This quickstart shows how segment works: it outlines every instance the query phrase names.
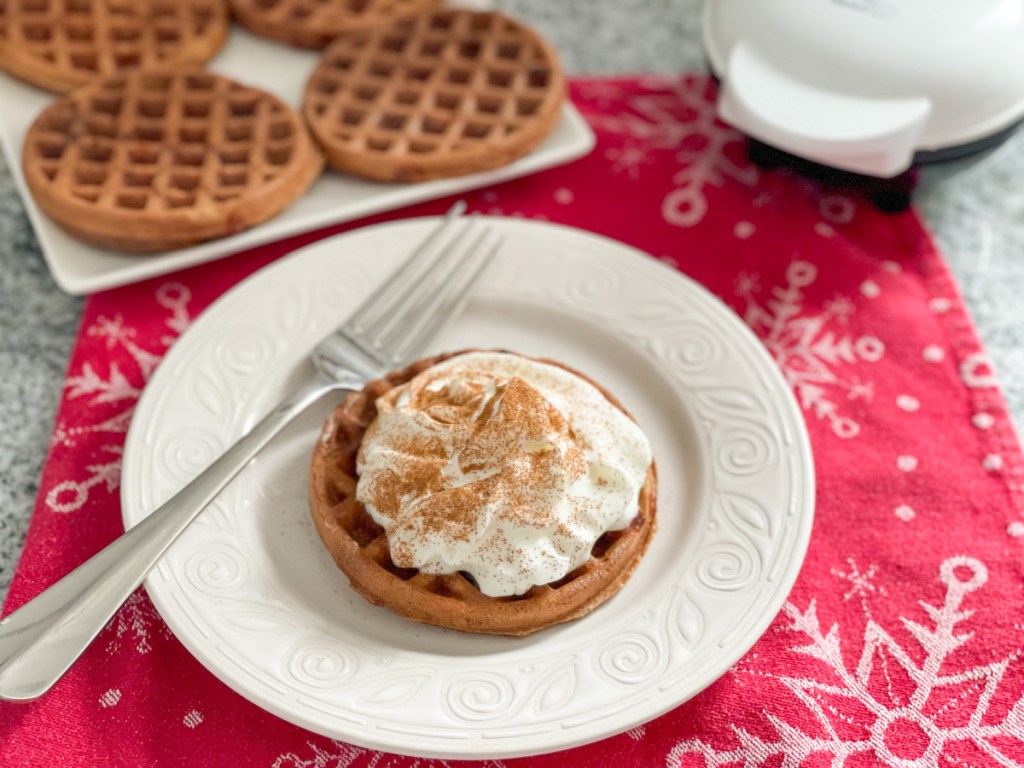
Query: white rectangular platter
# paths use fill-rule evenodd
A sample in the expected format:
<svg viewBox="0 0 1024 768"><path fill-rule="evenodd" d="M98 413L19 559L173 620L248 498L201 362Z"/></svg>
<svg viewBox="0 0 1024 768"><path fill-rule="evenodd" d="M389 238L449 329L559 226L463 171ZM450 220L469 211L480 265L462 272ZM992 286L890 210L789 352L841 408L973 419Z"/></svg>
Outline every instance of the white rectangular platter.
<svg viewBox="0 0 1024 768"><path fill-rule="evenodd" d="M135 256L92 247L70 236L38 209L25 186L20 160L24 137L37 114L52 100L53 96L0 72L0 142L52 276L60 288L71 295L87 294L164 274L307 231L428 200L483 187L559 165L587 154L594 146L594 134L571 103L565 106L559 123L547 140L530 154L505 167L479 174L412 185L374 183L328 170L302 199L268 222L235 236L159 255ZM211 69L244 83L268 90L298 108L306 80L317 60L317 53L292 48L258 37L233 24L226 46L210 64Z"/></svg>

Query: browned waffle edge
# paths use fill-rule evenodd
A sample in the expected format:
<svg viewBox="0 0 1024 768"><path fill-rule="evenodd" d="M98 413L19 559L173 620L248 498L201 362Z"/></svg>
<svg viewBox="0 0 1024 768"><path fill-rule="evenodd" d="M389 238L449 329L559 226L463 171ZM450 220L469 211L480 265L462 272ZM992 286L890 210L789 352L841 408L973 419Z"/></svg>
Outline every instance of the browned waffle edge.
<svg viewBox="0 0 1024 768"><path fill-rule="evenodd" d="M57 94L68 93L87 84L97 77L109 76L112 72L98 75L77 70L42 59L12 45L6 45L4 40L0 39L0 69L29 84ZM213 25L211 34L190 46L181 48L176 56L161 61L159 66L176 66L203 65L215 56L223 47L229 34L230 22L227 0L218 3L218 23ZM126 68L118 71L129 71L134 68Z"/></svg>
<svg viewBox="0 0 1024 768"><path fill-rule="evenodd" d="M421 13L426 13L441 5L441 0L422 0L410 10L390 15L376 14L353 18L349 25L333 29L313 29L304 24L283 24L271 19L253 8L253 3L246 0L230 0L231 15L241 25L255 34L295 47L313 50L321 50L340 37Z"/></svg>
<svg viewBox="0 0 1024 768"><path fill-rule="evenodd" d="M348 147L333 140L322 130L321 121L311 112L308 95L317 70L312 72L304 92L302 110L314 138L325 155L328 166L339 171L386 183L417 183L478 173L505 166L530 153L551 134L560 119L567 92L567 84L557 51L534 29L497 11L487 12L515 24L530 34L552 64L550 90L559 96L525 123L514 138L499 142L483 142L471 151L444 152L426 156L406 155L399 159ZM342 38L337 44L345 45Z"/></svg>
<svg viewBox="0 0 1024 768"><path fill-rule="evenodd" d="M593 558L561 581L568 582L557 590L557 600L549 586L535 587L522 599L490 598L481 594L472 602L437 595L412 586L396 573L402 569L384 567L368 557L354 540L333 521L332 512L338 502L334 497L341 489L356 506L354 468L350 477L351 486L345 489L331 488L329 468L341 460L335 447L334 430L345 421L335 419L346 408L375 410L367 401L412 378L421 371L455 356L481 350L463 350L420 360L409 367L370 384L362 392L352 395L339 405L326 424L314 450L310 473L310 509L317 531L339 568L347 575L354 590L374 605L384 606L413 621L465 632L518 636L525 636L550 626L583 617L614 595L625 585L642 558L656 529L657 493L657 472L653 461L640 494L640 511L631 526L616 534L616 563L601 578L589 578L586 569L605 565ZM566 370L593 384L614 405L629 415L618 400L590 378L556 360L538 359ZM371 526L376 526L363 509L362 514ZM544 601L542 615L538 615L538 601ZM358 427L364 432L372 417Z"/></svg>
<svg viewBox="0 0 1024 768"><path fill-rule="evenodd" d="M262 186L259 195L249 195L214 206L163 211L148 216L114 208L102 208L56 192L35 160L32 147L35 125L43 123L50 111L62 109L77 99L84 101L88 99L92 89L103 83L102 79L57 99L39 114L26 135L22 155L22 166L26 184L41 210L74 237L101 247L139 255L182 248L242 232L275 216L298 199L323 172L323 158L315 144L301 115L289 108L296 133L296 154L286 172ZM144 70L145 74L168 72L178 74L204 71L190 66L179 68L162 67ZM263 92L272 99L280 101L276 96Z"/></svg>

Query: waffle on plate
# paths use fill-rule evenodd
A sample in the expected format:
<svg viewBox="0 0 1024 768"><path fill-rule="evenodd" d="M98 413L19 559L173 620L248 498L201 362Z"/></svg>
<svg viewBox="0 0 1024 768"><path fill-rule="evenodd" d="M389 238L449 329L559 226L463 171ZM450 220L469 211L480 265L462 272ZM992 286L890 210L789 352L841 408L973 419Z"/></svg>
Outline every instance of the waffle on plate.
<svg viewBox="0 0 1024 768"><path fill-rule="evenodd" d="M98 80L50 104L30 127L23 149L23 167L27 185L40 207L71 234L98 245L127 252L160 252L240 232L273 216L303 194L321 172L322 160L300 116L275 96L203 70L172 70L134 71Z"/></svg>
<svg viewBox="0 0 1024 768"><path fill-rule="evenodd" d="M556 126L565 96L565 80L554 50L531 29L499 13L480 13L464 10L440 10L339 39L324 52L305 89L304 114L331 167L380 181L411 182L469 174L505 165L535 148Z"/></svg>
<svg viewBox="0 0 1024 768"><path fill-rule="evenodd" d="M413 379L420 372L453 356L442 355L422 360L405 369L368 384L364 390L348 397L333 413L315 447L311 466L310 505L316 528L338 566L347 575L353 588L374 605L383 605L414 621L469 632L523 636L551 625L581 617L615 594L626 582L646 550L656 526L656 474L652 463L640 494L638 515L625 530L605 532L597 541L587 562L556 582L531 588L523 595L496 598L484 594L464 574L434 575L394 565L385 533L356 498L356 456L363 436L376 414L375 400L390 390ZM540 361L567 369L597 387L612 404L625 412L617 400L591 380L555 361Z"/></svg>
<svg viewBox="0 0 1024 768"><path fill-rule="evenodd" d="M337 38L434 9L440 4L440 0L230 0L233 14L239 22L257 34L299 47L321 49Z"/></svg>
<svg viewBox="0 0 1024 768"><path fill-rule="evenodd" d="M67 92L94 79L130 69L181 64L203 64L221 49L228 31L228 13L225 0L0 0L0 68L30 83L55 92Z"/></svg>

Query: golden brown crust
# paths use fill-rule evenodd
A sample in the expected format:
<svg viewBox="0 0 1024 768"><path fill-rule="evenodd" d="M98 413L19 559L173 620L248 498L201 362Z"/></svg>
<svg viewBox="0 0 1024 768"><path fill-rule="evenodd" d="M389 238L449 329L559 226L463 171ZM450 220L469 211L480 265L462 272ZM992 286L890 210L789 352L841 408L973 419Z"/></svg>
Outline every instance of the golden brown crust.
<svg viewBox="0 0 1024 768"><path fill-rule="evenodd" d="M239 22L255 33L295 46L312 49L322 49L339 37L359 32L433 10L440 4L440 0L320 0L316 3L309 0L230 0L233 15Z"/></svg>
<svg viewBox="0 0 1024 768"><path fill-rule="evenodd" d="M0 3L0 68L32 84L59 93L68 92L94 79L133 69L204 63L220 50L226 38L228 27L228 14L225 0L6 0Z"/></svg>
<svg viewBox="0 0 1024 768"><path fill-rule="evenodd" d="M626 583L645 551L656 528L657 486L653 462L640 495L638 515L626 530L606 533L596 542L591 560L556 583L532 588L522 596L499 598L486 596L461 574L431 575L395 566L390 557L386 535L356 499L356 454L364 433L376 415L375 401L389 390L412 379L418 373L449 358L474 349L424 359L372 383L349 397L332 413L314 450L310 479L310 507L317 530L340 569L347 575L353 588L373 604L386 606L413 621L469 632L523 636L552 625L584 616L613 595ZM566 369L596 386L612 404L626 412L619 402L598 384L560 362L540 360Z"/></svg>
<svg viewBox="0 0 1024 768"><path fill-rule="evenodd" d="M505 165L532 150L551 133L559 118L567 87L556 53L537 33L499 13L479 13L463 10L442 10L337 40L325 53L307 83L302 111L331 168L381 181L412 182L469 174Z"/></svg>
<svg viewBox="0 0 1024 768"><path fill-rule="evenodd" d="M277 214L305 192L322 171L322 160L300 116L273 95L197 69L135 71L99 80L55 101L40 114L27 134L23 150L23 167L27 185L40 208L76 237L108 248L137 253L161 252L240 232Z"/></svg>

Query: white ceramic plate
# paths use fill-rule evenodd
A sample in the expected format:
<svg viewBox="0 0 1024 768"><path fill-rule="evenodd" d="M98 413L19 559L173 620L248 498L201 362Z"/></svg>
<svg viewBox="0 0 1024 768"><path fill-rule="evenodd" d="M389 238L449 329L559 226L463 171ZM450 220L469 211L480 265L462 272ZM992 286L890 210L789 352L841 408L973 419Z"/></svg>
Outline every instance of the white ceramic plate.
<svg viewBox="0 0 1024 768"><path fill-rule="evenodd" d="M560 359L606 385L631 410L652 441L659 472L658 531L648 552L623 591L587 617L522 639L468 635L413 624L355 595L320 542L307 509L306 476L311 447L333 402L324 403L275 441L177 542L145 584L148 592L175 634L210 671L241 694L272 713L324 735L381 750L446 758L495 758L559 750L620 732L675 707L716 679L754 643L781 607L804 557L813 515L814 481L808 438L797 406L771 359L743 323L705 290L674 270L631 248L578 230L526 220L489 219L507 242L463 316L430 352L471 347L498 347ZM194 475L312 370L304 353L344 318L425 234L432 218L369 227L304 248L239 284L208 309L170 351L144 392L129 433L125 452L122 497L126 525L133 525Z"/></svg>
<svg viewBox="0 0 1024 768"><path fill-rule="evenodd" d="M565 105L560 122L545 142L530 154L505 167L479 174L412 185L374 183L334 172L326 172L300 200L273 219L238 235L163 254L142 256L118 253L89 245L70 236L38 209L25 184L20 161L24 137L36 116L54 96L0 72L0 142L53 278L65 293L80 295L134 282L233 254L248 248L310 230L516 178L573 160L587 154L594 146L594 135L572 104ZM306 79L317 61L317 53L290 48L251 34L234 24L224 50L210 63L210 69L274 93L295 108L299 106Z"/></svg>

